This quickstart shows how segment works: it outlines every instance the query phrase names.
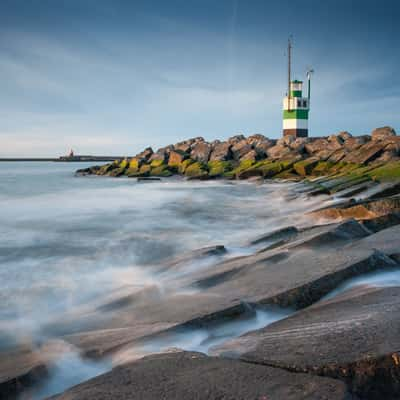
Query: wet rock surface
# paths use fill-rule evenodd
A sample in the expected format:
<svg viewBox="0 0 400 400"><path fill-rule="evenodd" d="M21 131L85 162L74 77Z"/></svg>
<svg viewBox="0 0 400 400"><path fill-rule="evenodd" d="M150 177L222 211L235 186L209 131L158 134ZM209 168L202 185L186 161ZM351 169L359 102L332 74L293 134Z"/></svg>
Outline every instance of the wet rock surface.
<svg viewBox="0 0 400 400"><path fill-rule="evenodd" d="M358 220L371 220L380 217L389 216L390 214L395 218L396 213L400 212L400 196L393 196L395 197L384 198L376 200L368 200L356 202L345 203L344 205L332 206L312 212L313 217L331 220L342 220L350 218L354 218Z"/></svg>
<svg viewBox="0 0 400 400"><path fill-rule="evenodd" d="M348 292L334 299L320 302L285 319L270 325L264 329L247 334L214 350L215 354L236 357L249 362L277 367L292 371L305 372L342 379L351 388L352 392L359 394L361 398L375 399L388 398L398 398L400 383L399 354L400 338L398 334L400 329L400 287L378 288L362 291Z"/></svg>
<svg viewBox="0 0 400 400"><path fill-rule="evenodd" d="M160 280L145 287L126 287L67 313L43 327L51 335L75 346L83 355L96 359L103 359L146 344L170 334L207 329L212 326L254 317L256 310L274 307L290 309L293 315L216 347L217 358L194 353L173 353L149 357L113 370L105 375L71 389L57 398L89 399L126 398L221 398L332 399L363 399L396 398L400 396L400 356L398 352L399 315L399 287L360 287L328 300L323 299L347 280L372 272L400 270L400 205L397 176L400 169L396 162L373 164L395 136L386 134L357 138L345 133L318 139L272 141L260 135L234 137L225 142L206 143L203 138L195 138L154 152L150 149L122 163L86 169L82 174L126 175L150 181L173 174L182 174L189 179L207 179L211 177L246 179L252 177L259 179L278 177L284 180L294 176L308 178L297 190L310 196L323 193L328 205L306 216L313 223L303 228L294 224L247 240L245 255L234 256L222 245L211 246L163 260L154 270ZM44 378L50 362L37 351L16 348L14 352L0 355L0 398L15 398L21 390ZM328 161L334 155L342 152L343 159L355 150L370 161L345 163Z"/></svg>
<svg viewBox="0 0 400 400"><path fill-rule="evenodd" d="M131 294L130 301L120 302L118 308L112 307L110 312L98 315L95 311L83 316L73 314L56 323L56 328L49 327L50 332L55 328L65 339L92 355L105 354L146 337L181 326L204 326L214 321L239 315L246 311L245 303L278 305L284 307L302 308L312 304L345 280L362 273L395 266L396 262L380 251L366 246L362 246L338 252L345 242L356 242L366 235L365 228L352 221L345 223L319 227L299 233L295 240L274 249L253 255L233 258L195 270L189 274L185 273L187 266L185 259L173 265L175 273L168 278L165 283L169 290L148 289L141 293ZM320 237L327 239L328 234L330 246L324 246L322 250ZM101 305L101 310L107 309L107 303ZM219 249L210 248L212 252Z"/></svg>
<svg viewBox="0 0 400 400"><path fill-rule="evenodd" d="M111 372L71 389L61 395L52 397L53 400L72 399L76 400L105 399L141 399L145 400L174 399L229 399L246 400L250 399L291 400L347 400L354 399L347 390L344 384L337 380L313 376L305 374L294 374L283 370L231 360L226 360L213 357L208 357L201 353L185 352L178 352L166 354L149 356L139 361L116 368Z"/></svg>
<svg viewBox="0 0 400 400"><path fill-rule="evenodd" d="M1 352L0 369L0 399L3 400L16 398L21 391L34 385L34 384L47 376L48 372L47 368L49 361L48 357L29 346L21 346L13 349Z"/></svg>

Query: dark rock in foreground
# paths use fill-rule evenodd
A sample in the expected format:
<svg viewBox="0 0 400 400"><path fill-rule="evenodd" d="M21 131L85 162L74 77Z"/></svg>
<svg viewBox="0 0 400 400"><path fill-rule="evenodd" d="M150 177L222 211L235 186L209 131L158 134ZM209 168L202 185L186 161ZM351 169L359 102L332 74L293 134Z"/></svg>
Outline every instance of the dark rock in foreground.
<svg viewBox="0 0 400 400"><path fill-rule="evenodd" d="M17 398L18 393L25 388L29 388L41 379L47 376L48 371L47 367L49 362L49 357L38 351L26 346L21 346L9 351L1 353L0 364L0 399L3 400Z"/></svg>
<svg viewBox="0 0 400 400"><path fill-rule="evenodd" d="M312 212L311 215L317 218L339 220L343 220L351 218L354 218L358 220L368 220L394 213L400 213L400 197L398 196L391 197L374 200L361 201L356 203L352 202L343 205L333 206Z"/></svg>
<svg viewBox="0 0 400 400"><path fill-rule="evenodd" d="M315 303L346 280L371 271L398 268L400 227L398 216L398 196L359 202L347 201L345 205L330 207L340 212L355 206L363 207L363 213L369 213L368 218L301 229L291 226L268 233L251 241L256 254L231 258L223 246L210 246L163 262L157 270L164 286L128 287L86 306L84 312L78 309L46 326L45 331L75 345L84 355L98 357L119 355L163 336L185 330L211 327L244 317L258 308L274 305L303 310L293 316L248 335L220 349L224 353L243 357L242 361L223 360L196 355L205 366L192 365L191 356L163 355L149 367L143 367L143 361L116 369L110 373L72 389L65 394L67 399L148 398L139 394L146 392L152 395L149 385L155 386L154 396L168 398L247 398L265 387L270 390L268 398L308 398L312 399L351 398L344 392L336 394L337 385L329 392L319 392L324 386L314 374L322 374L341 379L364 398L378 399L381 392L387 397L399 394L397 339L399 313L396 302L400 295L399 288L348 293L330 301ZM51 362L46 351L27 351L18 348L14 354L3 353L0 362L0 398L13 399L20 390L43 378ZM243 389L235 389L239 397L234 397L225 383L230 381L241 383ZM182 381L167 374L164 357L170 357L171 373L183 376ZM285 380L297 383L284 392L282 374L287 374ZM263 351L263 341L266 336L271 338ZM264 375L258 375L258 368L264 368ZM334 353L338 346L337 361ZM255 365L260 362L270 365Z"/></svg>
<svg viewBox="0 0 400 400"><path fill-rule="evenodd" d="M56 323L56 327L66 340L78 347L87 354L100 356L130 345L146 337L183 326L205 326L210 323L240 315L246 311L245 303L256 304L278 305L284 307L303 308L318 300L345 280L363 273L396 266L396 262L384 254L368 245L343 249L344 244L354 243L354 247L367 232L353 220L345 223L314 228L298 234L295 240L280 247L254 255L229 259L216 264L212 264L190 274L185 274L186 262L174 264L174 274L163 282L166 288L163 292L147 289L141 294L124 297L119 301L115 298L111 304L102 304L99 312L94 311L86 315L71 315ZM321 246L321 237L329 239L329 245ZM179 276L180 268L184 274ZM47 327L51 332L54 327Z"/></svg>
<svg viewBox="0 0 400 400"><path fill-rule="evenodd" d="M359 394L361 398L376 399L399 399L400 392L400 287L376 288L363 291L358 290L346 292L334 299L318 303L285 319L231 341L214 350L214 354L237 357L248 362L278 367L292 371L305 372L342 379L347 383L353 392Z"/></svg>
<svg viewBox="0 0 400 400"><path fill-rule="evenodd" d="M200 353L186 352L177 352L145 357L138 361L116 368L112 371L68 390L63 394L51 398L55 400L123 400L158 400L162 399L175 400L184 400L188 399L207 400L227 399L234 400L345 400L355 399L348 393L344 384L337 380L298 373L294 374L283 370L231 360L227 360L206 356Z"/></svg>

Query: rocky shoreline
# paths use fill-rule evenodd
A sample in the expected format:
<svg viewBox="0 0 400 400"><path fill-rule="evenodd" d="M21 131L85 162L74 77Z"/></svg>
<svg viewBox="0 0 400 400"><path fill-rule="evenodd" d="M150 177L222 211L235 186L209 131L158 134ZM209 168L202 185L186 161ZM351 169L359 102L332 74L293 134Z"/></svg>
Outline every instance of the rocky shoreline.
<svg viewBox="0 0 400 400"><path fill-rule="evenodd" d="M383 181L400 177L400 139L392 127L382 127L374 130L371 135L353 136L347 131L325 137L296 138L288 136L278 140L267 138L259 133L245 138L243 135L234 136L223 142L216 140L208 143L201 137L191 139L161 148L154 152L150 147L135 156L101 166L96 166L78 170L77 175L102 175L116 177L122 176L146 179L151 178L164 178L176 175L183 176L188 179L199 179L203 180L223 178L228 179L246 179L256 177L260 179L279 179L300 180L306 177L338 176L348 178L342 182L331 189L339 191L347 185L361 187L367 186L371 181Z"/></svg>
<svg viewBox="0 0 400 400"><path fill-rule="evenodd" d="M108 372L51 397L55 399L244 399L280 400L285 399L345 400L394 399L400 398L400 354L399 350L400 306L400 143L392 128L379 128L371 136L355 137L343 132L326 138L269 140L260 136L232 138L226 142L210 144L201 139L195 139L153 152L149 149L131 159L78 171L80 175L89 174L143 178L161 178L178 174L193 179L237 178L301 180L293 185L292 202L300 195L322 198L326 203L317 209L310 209L307 216L313 223L304 227L294 224L248 239L246 255L233 255L222 245L211 246L162 261L155 272L164 286L131 287L104 297L101 302L86 304L84 311L72 310L45 328L54 334L45 341L0 351L0 399L29 398L29 391L48 377L56 360L64 354L66 344L85 359L110 361L112 366ZM359 284L354 279L398 272L398 277L383 284ZM207 332L200 344L205 353L179 349L185 337L192 339ZM229 340L219 340L221 329L232 324L248 327ZM215 175L211 166L230 166ZM252 324L260 314L271 319ZM194 262L201 262L202 268L191 269Z"/></svg>

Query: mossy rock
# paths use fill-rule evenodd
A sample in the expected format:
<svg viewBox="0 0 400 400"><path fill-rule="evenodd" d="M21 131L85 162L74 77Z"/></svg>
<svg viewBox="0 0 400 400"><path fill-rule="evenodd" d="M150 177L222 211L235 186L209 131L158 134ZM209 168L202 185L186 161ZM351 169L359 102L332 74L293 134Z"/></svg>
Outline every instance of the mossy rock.
<svg viewBox="0 0 400 400"><path fill-rule="evenodd" d="M293 164L294 163L288 162L280 162L278 161L274 162L267 160L265 160L255 165L254 167L260 169L264 178L271 178L275 176L285 170L290 168Z"/></svg>
<svg viewBox="0 0 400 400"><path fill-rule="evenodd" d="M287 160L283 160L279 161L280 164L283 169L284 170L285 170L289 169L293 167L295 163L299 161L299 157L295 157L297 158Z"/></svg>
<svg viewBox="0 0 400 400"><path fill-rule="evenodd" d="M258 168L262 169L261 170L264 178L270 178L274 177L283 171L287 169L288 169L291 164L279 162L269 162L271 163L266 163Z"/></svg>
<svg viewBox="0 0 400 400"><path fill-rule="evenodd" d="M140 172L138 168L127 168L129 169L125 170L125 175L129 177L136 177L140 176Z"/></svg>
<svg viewBox="0 0 400 400"><path fill-rule="evenodd" d="M132 158L129 162L129 169L136 170L134 169L139 170L140 167L140 163L138 159L136 158Z"/></svg>
<svg viewBox="0 0 400 400"><path fill-rule="evenodd" d="M189 158L189 154L179 149L174 149L176 150L171 151L169 155L168 165L171 167L179 168L178 167L179 165L183 163L183 161Z"/></svg>
<svg viewBox="0 0 400 400"><path fill-rule="evenodd" d="M194 162L187 167L185 171L185 176L192 179L200 179L208 177L208 172L206 167L205 164L198 162Z"/></svg>
<svg viewBox="0 0 400 400"><path fill-rule="evenodd" d="M369 176L365 175L360 175L362 176L349 177L343 182L330 188L329 190L331 194L339 192L343 190L348 189L352 187L368 181L372 179Z"/></svg>
<svg viewBox="0 0 400 400"><path fill-rule="evenodd" d="M168 177L173 175L173 173L169 170L167 165L164 164L157 167L151 169L150 174L150 176L163 177Z"/></svg>
<svg viewBox="0 0 400 400"><path fill-rule="evenodd" d="M331 173L331 169L335 164L335 163L327 161L319 161L312 171L312 174L317 176L326 175Z"/></svg>
<svg viewBox="0 0 400 400"><path fill-rule="evenodd" d="M295 163L293 166L294 171L299 175L304 177L305 176L310 175L319 162L319 160L315 158L312 158L304 160Z"/></svg>
<svg viewBox="0 0 400 400"><path fill-rule="evenodd" d="M376 168L368 172L367 175L371 177L372 179L380 182L400 180L400 162L398 161L396 162L391 162L384 165Z"/></svg>
<svg viewBox="0 0 400 400"><path fill-rule="evenodd" d="M148 176L150 175L151 167L149 164L143 164L140 168L139 170L140 176Z"/></svg>
<svg viewBox="0 0 400 400"><path fill-rule="evenodd" d="M245 179L256 176L261 176L265 178L271 178L275 176L285 170L290 169L294 162L281 162L277 161L275 162L268 160L264 160L255 163L251 163L247 168L245 168L246 164L242 164L233 171L238 179Z"/></svg>
<svg viewBox="0 0 400 400"><path fill-rule="evenodd" d="M215 160L217 161L212 161L208 162L207 166L209 171L209 176L212 177L219 177L223 176L227 173L232 170L232 163L228 161L223 161Z"/></svg>
<svg viewBox="0 0 400 400"><path fill-rule="evenodd" d="M155 168L160 167L164 165L166 166L166 165L162 159L156 159L152 160L150 164L151 168Z"/></svg>
<svg viewBox="0 0 400 400"><path fill-rule="evenodd" d="M251 160L243 160L233 169L225 173L224 176L229 177L239 177L242 172L249 169L251 167L255 164L255 161Z"/></svg>
<svg viewBox="0 0 400 400"><path fill-rule="evenodd" d="M114 163L106 164L104 165L99 168L96 172L97 175L106 175L111 171L116 168L117 168L116 164L113 162Z"/></svg>
<svg viewBox="0 0 400 400"><path fill-rule="evenodd" d="M340 162L336 164L331 168L332 172L339 174L345 175L358 170L361 168L367 168L361 164L354 163Z"/></svg>
<svg viewBox="0 0 400 400"><path fill-rule="evenodd" d="M177 172L181 174L185 174L186 171L189 166L195 163L195 161L189 158L181 162L180 164L176 165Z"/></svg>
<svg viewBox="0 0 400 400"><path fill-rule="evenodd" d="M372 166L368 166L357 164L347 164L347 165L343 167L340 171L340 173L336 174L336 177L342 177L347 179L348 180L356 180L362 177L368 177L368 173L376 168L376 167Z"/></svg>
<svg viewBox="0 0 400 400"><path fill-rule="evenodd" d="M298 176L295 172L293 168L289 168L289 169L283 171L274 176L274 179L282 179L294 181L301 181L302 179L302 178Z"/></svg>
<svg viewBox="0 0 400 400"><path fill-rule="evenodd" d="M120 168L124 170L128 168L129 164L128 160L126 158L122 160L119 164L119 168Z"/></svg>
<svg viewBox="0 0 400 400"><path fill-rule="evenodd" d="M125 168L116 168L112 170L111 170L108 175L114 177L118 177L124 174L125 170Z"/></svg>

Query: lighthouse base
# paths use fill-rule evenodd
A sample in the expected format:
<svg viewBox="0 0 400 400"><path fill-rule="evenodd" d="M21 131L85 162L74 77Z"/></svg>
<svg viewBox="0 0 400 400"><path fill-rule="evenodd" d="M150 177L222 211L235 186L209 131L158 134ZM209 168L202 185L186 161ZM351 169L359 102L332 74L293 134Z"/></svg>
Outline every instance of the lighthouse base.
<svg viewBox="0 0 400 400"><path fill-rule="evenodd" d="M283 136L287 136L302 137L308 137L308 129L284 129L283 132Z"/></svg>

